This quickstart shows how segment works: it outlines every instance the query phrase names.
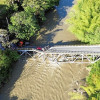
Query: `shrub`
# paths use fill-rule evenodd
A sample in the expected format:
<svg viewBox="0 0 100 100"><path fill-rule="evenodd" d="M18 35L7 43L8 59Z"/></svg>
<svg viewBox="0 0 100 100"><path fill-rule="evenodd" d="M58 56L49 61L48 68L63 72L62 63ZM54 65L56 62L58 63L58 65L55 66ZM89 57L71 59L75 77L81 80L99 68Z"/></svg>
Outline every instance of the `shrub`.
<svg viewBox="0 0 100 100"><path fill-rule="evenodd" d="M4 83L5 83L7 78L8 78L9 74L9 69L10 71L11 65L12 63L18 60L19 56L17 52L16 51L6 50L4 51L0 50L0 88L3 82Z"/></svg>

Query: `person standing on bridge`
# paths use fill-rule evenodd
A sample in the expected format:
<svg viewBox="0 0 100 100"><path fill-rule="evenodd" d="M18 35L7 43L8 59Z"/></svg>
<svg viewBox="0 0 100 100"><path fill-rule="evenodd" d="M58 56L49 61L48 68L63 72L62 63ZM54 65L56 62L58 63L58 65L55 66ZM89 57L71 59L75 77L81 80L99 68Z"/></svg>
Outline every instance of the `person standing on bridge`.
<svg viewBox="0 0 100 100"><path fill-rule="evenodd" d="M23 41L20 41L19 43L19 47L22 47L23 45Z"/></svg>

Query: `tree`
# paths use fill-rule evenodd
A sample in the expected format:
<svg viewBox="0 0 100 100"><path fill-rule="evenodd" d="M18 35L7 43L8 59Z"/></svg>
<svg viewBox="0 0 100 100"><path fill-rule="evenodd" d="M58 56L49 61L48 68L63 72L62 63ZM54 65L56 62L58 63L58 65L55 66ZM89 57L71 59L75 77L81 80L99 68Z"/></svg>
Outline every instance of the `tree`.
<svg viewBox="0 0 100 100"><path fill-rule="evenodd" d="M84 87L83 85L82 87L86 92L87 93L89 97L88 100L100 100L100 61L90 66L92 67L92 68L88 77L87 76L87 80L86 80L88 84L88 86Z"/></svg>
<svg viewBox="0 0 100 100"><path fill-rule="evenodd" d="M0 10L1 15L3 13L12 13L9 11L17 11L18 9L18 8L17 4L13 3L18 0L0 0L0 6L1 12Z"/></svg>
<svg viewBox="0 0 100 100"><path fill-rule="evenodd" d="M80 40L83 42L87 42L91 44L99 44L100 42L100 0L77 0L77 4L73 6L69 15L69 19L65 21L68 21L66 22L70 24L69 28L71 32L73 32L78 38Z"/></svg>
<svg viewBox="0 0 100 100"><path fill-rule="evenodd" d="M6 83L6 81L9 76L9 70L11 66L12 63L18 60L19 56L17 52L15 51L6 50L4 51L0 50L0 88L2 85L2 83Z"/></svg>
<svg viewBox="0 0 100 100"><path fill-rule="evenodd" d="M10 37L10 35L8 35L8 31L4 29L0 29L0 42L4 48L8 47L6 48L10 47L10 46L13 42L14 44L18 42L18 39L14 39L13 37L13 39L9 39Z"/></svg>
<svg viewBox="0 0 100 100"><path fill-rule="evenodd" d="M18 2L22 3L24 1L22 0L0 0L0 4L4 4L9 6L15 4L13 3Z"/></svg>
<svg viewBox="0 0 100 100"><path fill-rule="evenodd" d="M31 14L27 12L23 11L21 12L16 13L10 18L11 24L9 24L9 28L8 26L10 32L13 34L15 34L16 38L29 40L30 38L30 37L38 35L35 33L38 31L39 27L37 23L37 21L34 15Z"/></svg>
<svg viewBox="0 0 100 100"><path fill-rule="evenodd" d="M6 28L7 30L8 24L9 19L11 15L11 14L17 11L18 9L18 5L14 3L13 5L10 0L0 0L0 28Z"/></svg>
<svg viewBox="0 0 100 100"><path fill-rule="evenodd" d="M51 8L59 3L59 0L24 0L22 5L25 10L25 11L33 13L36 15L40 15L38 16L43 20L45 20L45 11Z"/></svg>

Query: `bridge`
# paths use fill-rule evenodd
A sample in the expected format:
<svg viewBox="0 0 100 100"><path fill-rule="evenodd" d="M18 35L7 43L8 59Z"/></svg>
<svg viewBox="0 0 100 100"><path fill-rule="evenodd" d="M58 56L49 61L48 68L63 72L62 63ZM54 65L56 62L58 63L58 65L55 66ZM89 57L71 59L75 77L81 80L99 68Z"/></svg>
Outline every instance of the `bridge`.
<svg viewBox="0 0 100 100"><path fill-rule="evenodd" d="M100 58L100 45L91 45L87 46L89 45L72 46L68 45L70 46L66 45L64 46L60 45L62 46L55 46L48 48L47 49L43 51L39 50L36 49L31 47L29 48L17 48L17 51L21 53L20 55L28 55L34 58L39 57L37 58L42 58L44 61L47 60L55 62L59 62L70 63L93 63L97 62Z"/></svg>

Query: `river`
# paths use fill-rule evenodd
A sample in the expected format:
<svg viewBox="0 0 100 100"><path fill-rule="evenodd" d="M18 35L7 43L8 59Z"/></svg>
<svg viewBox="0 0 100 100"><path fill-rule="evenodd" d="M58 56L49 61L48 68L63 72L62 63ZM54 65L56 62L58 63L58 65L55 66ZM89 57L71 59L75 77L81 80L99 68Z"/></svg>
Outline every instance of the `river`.
<svg viewBox="0 0 100 100"><path fill-rule="evenodd" d="M76 37L68 30L68 26L65 22L66 18L67 20L67 15L69 12L71 8L76 2L73 0L60 0L59 5L60 6L56 6L54 10L49 11L46 15L47 20L45 21L41 27L40 34L37 39L36 44L37 45L41 46L42 44L42 46L49 45L51 46L56 45L71 45L80 44L80 43Z"/></svg>

